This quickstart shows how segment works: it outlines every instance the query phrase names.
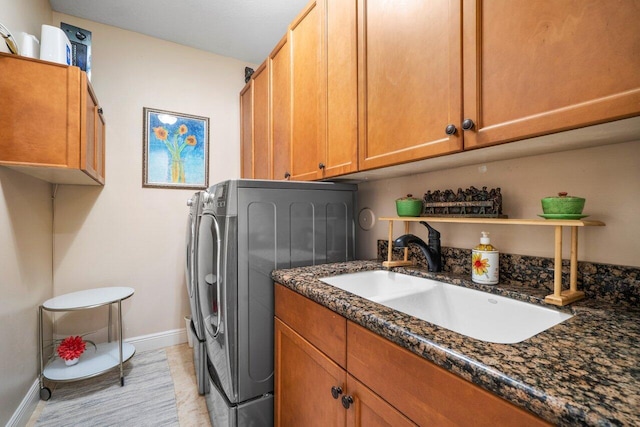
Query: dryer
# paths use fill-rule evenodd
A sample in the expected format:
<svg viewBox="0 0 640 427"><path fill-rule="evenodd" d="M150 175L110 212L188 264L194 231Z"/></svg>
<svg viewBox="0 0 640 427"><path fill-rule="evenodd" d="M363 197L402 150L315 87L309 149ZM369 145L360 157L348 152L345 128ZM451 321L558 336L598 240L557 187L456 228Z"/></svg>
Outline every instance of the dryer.
<svg viewBox="0 0 640 427"><path fill-rule="evenodd" d="M348 184L246 180L224 181L209 188L203 195L203 208L198 235L198 289L203 319L208 359L208 376L211 388L206 398L212 424L219 427L232 426L268 426L273 424L274 353L274 284L270 273L275 269L354 260L354 215L357 186Z"/></svg>
<svg viewBox="0 0 640 427"><path fill-rule="evenodd" d="M207 365L206 345L204 327L197 288L197 262L198 228L202 210L202 206L201 199L204 192L200 191L194 194L187 202L189 211L186 234L186 255L185 270L186 286L190 304L191 320L187 333L192 335L193 349L193 358L196 380L199 394L204 395L209 391L209 384L206 373Z"/></svg>

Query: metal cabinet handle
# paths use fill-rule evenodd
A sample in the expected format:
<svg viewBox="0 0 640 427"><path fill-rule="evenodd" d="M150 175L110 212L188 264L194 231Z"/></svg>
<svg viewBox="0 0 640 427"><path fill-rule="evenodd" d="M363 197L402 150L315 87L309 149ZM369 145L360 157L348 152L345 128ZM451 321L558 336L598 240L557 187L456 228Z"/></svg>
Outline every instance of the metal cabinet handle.
<svg viewBox="0 0 640 427"><path fill-rule="evenodd" d="M339 397L343 392L342 388L338 386L333 386L331 389L331 394L334 399L338 399Z"/></svg>
<svg viewBox="0 0 640 427"><path fill-rule="evenodd" d="M462 124L462 127L464 131L473 129L475 125L472 119L465 119Z"/></svg>
<svg viewBox="0 0 640 427"><path fill-rule="evenodd" d="M353 399L351 396L347 395L342 397L342 404L345 409L349 409L352 403L353 403Z"/></svg>
<svg viewBox="0 0 640 427"><path fill-rule="evenodd" d="M447 125L445 129L445 133L448 135L454 135L457 131L456 125L450 124L448 125Z"/></svg>
<svg viewBox="0 0 640 427"><path fill-rule="evenodd" d="M319 162L319 169L325 169L325 164L321 162L320 164Z"/></svg>
<svg viewBox="0 0 640 427"><path fill-rule="evenodd" d="M284 178L284 179L288 179L287 180L291 177L291 174L287 171L286 173L285 171Z"/></svg>

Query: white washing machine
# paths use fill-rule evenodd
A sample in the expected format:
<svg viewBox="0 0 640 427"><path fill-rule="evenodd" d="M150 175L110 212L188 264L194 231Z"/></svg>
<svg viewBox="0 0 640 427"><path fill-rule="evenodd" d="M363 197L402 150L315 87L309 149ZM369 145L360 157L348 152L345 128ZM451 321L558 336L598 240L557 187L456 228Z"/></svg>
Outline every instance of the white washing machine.
<svg viewBox="0 0 640 427"><path fill-rule="evenodd" d="M193 342L193 357L195 372L199 394L203 395L209 392L209 383L207 373L207 356L203 317L201 312L197 287L197 263L198 229L202 211L202 204L201 199L203 192L200 191L195 193L187 202L189 209L186 237L186 261L185 265L186 281L186 285L190 303L191 315L190 329L186 332L191 335L191 342Z"/></svg>

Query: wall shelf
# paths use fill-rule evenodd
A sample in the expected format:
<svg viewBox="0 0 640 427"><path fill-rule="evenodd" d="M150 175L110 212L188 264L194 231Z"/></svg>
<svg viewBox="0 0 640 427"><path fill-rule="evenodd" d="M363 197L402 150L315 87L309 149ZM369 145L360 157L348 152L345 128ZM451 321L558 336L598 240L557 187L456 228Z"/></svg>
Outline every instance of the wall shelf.
<svg viewBox="0 0 640 427"><path fill-rule="evenodd" d="M578 234L578 227L605 226L604 222L591 220L563 220L529 219L479 218L443 217L382 217L378 220L389 221L388 248L388 259L382 265L386 267L408 266L413 264L408 258L408 248L404 252L404 259L400 261L392 261L393 233L393 222L402 221L405 225L405 235L409 232L409 223L423 221L428 222L478 224L501 225L546 226L555 228L554 273L554 293L545 297L545 302L559 306L563 306L584 298L584 292L577 290ZM570 227L571 233L570 276L568 290L562 290L562 233L564 227Z"/></svg>

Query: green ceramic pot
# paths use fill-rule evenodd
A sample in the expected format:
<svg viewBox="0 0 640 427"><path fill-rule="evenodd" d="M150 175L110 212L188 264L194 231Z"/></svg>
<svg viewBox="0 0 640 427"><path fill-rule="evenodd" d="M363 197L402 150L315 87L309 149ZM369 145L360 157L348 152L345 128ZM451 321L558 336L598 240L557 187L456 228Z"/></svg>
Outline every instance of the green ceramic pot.
<svg viewBox="0 0 640 427"><path fill-rule="evenodd" d="M398 216L405 217L417 217L421 215L423 206L422 204L422 200L415 198L409 193L406 197L400 198L396 200L396 208Z"/></svg>
<svg viewBox="0 0 640 427"><path fill-rule="evenodd" d="M546 197L541 200L544 214L581 214L583 210L585 202L585 198L568 196L566 192L560 192L557 197Z"/></svg>

